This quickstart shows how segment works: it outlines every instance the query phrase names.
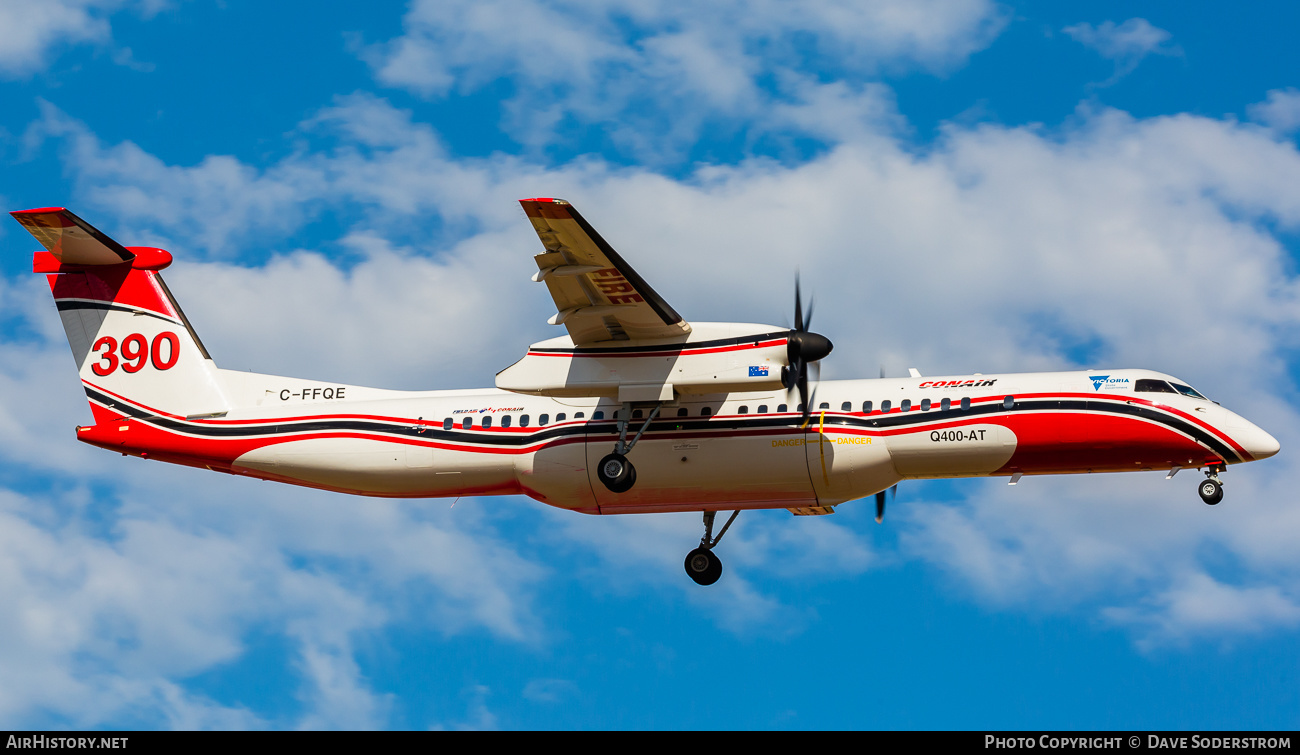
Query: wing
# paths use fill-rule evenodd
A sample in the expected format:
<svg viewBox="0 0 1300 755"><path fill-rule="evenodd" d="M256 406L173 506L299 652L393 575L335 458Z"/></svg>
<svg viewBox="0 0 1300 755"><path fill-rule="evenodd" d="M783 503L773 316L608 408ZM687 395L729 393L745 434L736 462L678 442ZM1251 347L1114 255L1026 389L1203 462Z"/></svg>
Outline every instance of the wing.
<svg viewBox="0 0 1300 755"><path fill-rule="evenodd" d="M549 198L519 200L546 250L535 257L539 270L532 279L545 282L557 307L557 313L548 322L565 325L576 346L614 340L670 339L691 333L690 325L631 268L567 201Z"/></svg>

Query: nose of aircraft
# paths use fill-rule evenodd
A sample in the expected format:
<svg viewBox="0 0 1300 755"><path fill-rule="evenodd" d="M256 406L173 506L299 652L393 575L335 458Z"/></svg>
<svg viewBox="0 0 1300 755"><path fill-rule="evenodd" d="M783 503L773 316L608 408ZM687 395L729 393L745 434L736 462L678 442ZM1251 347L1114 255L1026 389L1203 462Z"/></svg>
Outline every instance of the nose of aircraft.
<svg viewBox="0 0 1300 755"><path fill-rule="evenodd" d="M1277 454L1280 449L1280 443L1271 435L1259 427L1247 422L1244 430L1239 433L1240 437L1239 441L1245 450L1256 460L1267 458Z"/></svg>

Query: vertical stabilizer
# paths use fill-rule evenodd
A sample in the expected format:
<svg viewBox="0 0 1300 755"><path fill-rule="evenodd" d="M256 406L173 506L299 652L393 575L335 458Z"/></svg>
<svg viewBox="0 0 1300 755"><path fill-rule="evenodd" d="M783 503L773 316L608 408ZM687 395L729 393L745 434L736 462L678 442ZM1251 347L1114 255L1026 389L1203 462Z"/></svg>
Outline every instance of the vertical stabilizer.
<svg viewBox="0 0 1300 755"><path fill-rule="evenodd" d="M184 417L217 414L229 408L212 361L158 273L171 262L171 255L160 249L122 246L63 208L46 208L10 213L48 250L35 254L33 270L46 275L97 423L140 412Z"/></svg>

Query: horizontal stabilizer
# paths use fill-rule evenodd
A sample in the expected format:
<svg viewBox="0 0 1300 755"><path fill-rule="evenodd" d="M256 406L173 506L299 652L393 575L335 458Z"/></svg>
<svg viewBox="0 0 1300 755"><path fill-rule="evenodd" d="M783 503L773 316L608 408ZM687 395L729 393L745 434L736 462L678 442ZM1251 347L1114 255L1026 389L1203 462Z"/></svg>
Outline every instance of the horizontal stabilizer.
<svg viewBox="0 0 1300 755"><path fill-rule="evenodd" d="M28 231L63 265L115 265L134 260L136 255L65 208L40 208L9 213Z"/></svg>

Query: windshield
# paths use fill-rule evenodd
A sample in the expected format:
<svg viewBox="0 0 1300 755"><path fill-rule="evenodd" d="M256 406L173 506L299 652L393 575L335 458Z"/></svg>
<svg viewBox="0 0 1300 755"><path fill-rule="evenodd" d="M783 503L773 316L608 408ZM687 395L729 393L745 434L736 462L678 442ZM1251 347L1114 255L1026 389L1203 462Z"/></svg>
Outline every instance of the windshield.
<svg viewBox="0 0 1300 755"><path fill-rule="evenodd" d="M1209 400L1190 386L1171 381L1167 382L1163 380L1153 379L1140 379L1135 382L1134 392L1161 393L1176 393L1203 400Z"/></svg>
<svg viewBox="0 0 1300 755"><path fill-rule="evenodd" d="M1137 392L1175 393L1174 389L1165 381L1152 379L1140 379L1136 381L1134 389Z"/></svg>
<svg viewBox="0 0 1300 755"><path fill-rule="evenodd" d="M1170 384L1180 393L1184 395L1204 400L1209 400L1190 386L1174 382Z"/></svg>

